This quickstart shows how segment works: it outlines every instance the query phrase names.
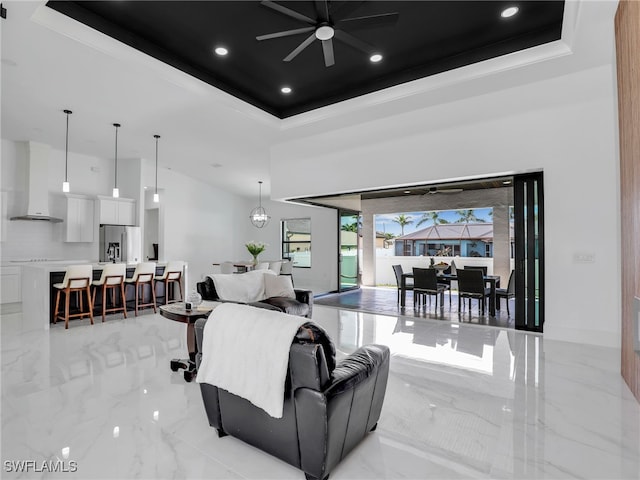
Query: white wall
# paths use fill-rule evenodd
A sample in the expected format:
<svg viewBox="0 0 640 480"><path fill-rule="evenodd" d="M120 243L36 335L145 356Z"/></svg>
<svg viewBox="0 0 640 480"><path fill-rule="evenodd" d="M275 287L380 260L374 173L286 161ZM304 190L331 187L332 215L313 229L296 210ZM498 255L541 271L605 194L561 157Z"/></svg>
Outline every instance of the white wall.
<svg viewBox="0 0 640 480"><path fill-rule="evenodd" d="M291 198L463 178L543 170L545 186L546 310L545 337L550 338L620 347L620 264L611 257L619 248L619 192L616 126L617 116L614 101L614 76L610 65L411 112L313 137L301 138L272 148L271 174L271 198ZM595 253L594 263L578 264L574 259L577 253Z"/></svg>

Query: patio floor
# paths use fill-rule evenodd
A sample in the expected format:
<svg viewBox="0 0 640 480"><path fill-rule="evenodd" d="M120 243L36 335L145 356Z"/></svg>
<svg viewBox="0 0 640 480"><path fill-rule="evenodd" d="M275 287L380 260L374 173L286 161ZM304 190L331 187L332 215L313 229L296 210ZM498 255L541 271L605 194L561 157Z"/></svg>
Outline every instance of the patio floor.
<svg viewBox="0 0 640 480"><path fill-rule="evenodd" d="M435 298L431 297L431 305L427 300L427 305L414 308L413 301L413 292L407 292L406 305L403 309L397 302L397 289L381 287L363 287L353 291L325 295L314 299L315 304L378 314L399 315L417 318L425 318L450 322L465 323L494 326L506 328L514 328L514 317L515 305L512 299L510 305L511 317L507 316L506 305L502 301L502 309L496 311L496 317L489 317L488 312L488 305L486 315L480 315L477 301L472 301L471 311L468 307L468 303L462 307L462 312L458 313L458 305L457 292L453 291L451 295L451 308L449 304L449 293L445 292L444 308L435 309Z"/></svg>

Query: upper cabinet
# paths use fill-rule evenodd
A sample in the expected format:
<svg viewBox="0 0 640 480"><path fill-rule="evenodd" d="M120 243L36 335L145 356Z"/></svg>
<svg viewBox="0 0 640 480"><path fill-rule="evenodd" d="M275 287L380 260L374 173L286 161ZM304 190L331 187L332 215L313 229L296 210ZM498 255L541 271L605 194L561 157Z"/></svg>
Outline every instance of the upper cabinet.
<svg viewBox="0 0 640 480"><path fill-rule="evenodd" d="M86 197L68 194L66 198L65 242L94 242L94 200Z"/></svg>
<svg viewBox="0 0 640 480"><path fill-rule="evenodd" d="M131 226L136 225L135 204L135 199L117 198L98 196L99 208L99 224L122 225L126 225Z"/></svg>

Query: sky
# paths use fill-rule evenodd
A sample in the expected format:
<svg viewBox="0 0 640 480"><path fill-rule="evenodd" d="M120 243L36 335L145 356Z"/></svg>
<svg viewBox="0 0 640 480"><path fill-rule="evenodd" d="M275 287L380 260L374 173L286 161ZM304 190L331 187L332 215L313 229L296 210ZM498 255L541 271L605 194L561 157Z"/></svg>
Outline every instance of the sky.
<svg viewBox="0 0 640 480"><path fill-rule="evenodd" d="M412 219L413 223L405 226L404 234L406 234L432 226L432 221L428 220L416 228L416 225L425 212L421 211L419 212L402 212L390 214L383 214L375 215L375 228L376 232L383 232L392 233L397 236L401 235L401 228L399 224L392 220L402 214ZM492 211L492 208L475 208L473 211L478 219L483 219L487 222L492 222L492 218L489 213ZM455 210L446 210L444 211L438 211L440 217L452 223L458 223L459 217Z"/></svg>

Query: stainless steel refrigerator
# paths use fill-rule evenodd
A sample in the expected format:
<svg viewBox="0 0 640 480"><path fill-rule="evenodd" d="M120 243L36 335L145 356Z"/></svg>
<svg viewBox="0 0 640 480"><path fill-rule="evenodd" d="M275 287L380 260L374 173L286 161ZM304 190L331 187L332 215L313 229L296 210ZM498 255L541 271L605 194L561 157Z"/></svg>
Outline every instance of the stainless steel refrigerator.
<svg viewBox="0 0 640 480"><path fill-rule="evenodd" d="M109 225L100 225L100 244L99 261L104 262L113 262L118 263L122 262L129 263L136 263L142 261L142 252L141 231L140 227L131 226Z"/></svg>

